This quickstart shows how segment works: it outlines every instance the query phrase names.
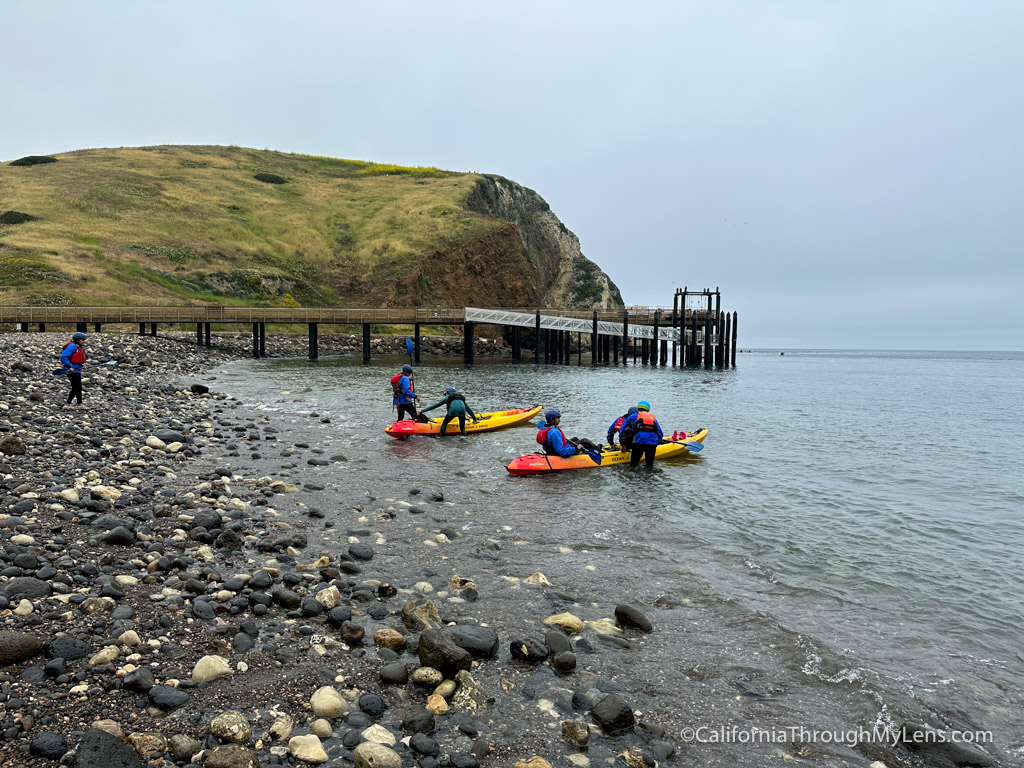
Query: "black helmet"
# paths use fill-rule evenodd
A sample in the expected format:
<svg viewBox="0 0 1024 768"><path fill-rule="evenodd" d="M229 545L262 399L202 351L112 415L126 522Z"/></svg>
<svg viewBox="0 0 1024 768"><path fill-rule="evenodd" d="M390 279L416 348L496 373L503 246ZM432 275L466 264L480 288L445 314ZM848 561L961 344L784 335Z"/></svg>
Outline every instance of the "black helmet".
<svg viewBox="0 0 1024 768"><path fill-rule="evenodd" d="M405 363L402 367L402 372L406 374L409 374L413 373L413 369L411 365Z"/></svg>
<svg viewBox="0 0 1024 768"><path fill-rule="evenodd" d="M86 340L87 338L86 334L81 332L77 332L72 335L72 341L79 341Z"/></svg>

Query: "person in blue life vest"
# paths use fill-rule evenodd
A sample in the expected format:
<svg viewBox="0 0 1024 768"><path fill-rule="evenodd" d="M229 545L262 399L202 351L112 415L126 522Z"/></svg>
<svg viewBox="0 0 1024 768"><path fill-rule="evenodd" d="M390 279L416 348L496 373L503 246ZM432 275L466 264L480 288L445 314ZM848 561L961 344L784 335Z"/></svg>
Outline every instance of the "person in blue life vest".
<svg viewBox="0 0 1024 768"><path fill-rule="evenodd" d="M551 409L545 412L545 423L538 428L537 442L542 445L546 454L567 458L580 453L599 450L599 448L589 440L576 438L567 439L560 427L561 412L556 409Z"/></svg>
<svg viewBox="0 0 1024 768"><path fill-rule="evenodd" d="M71 387L64 408L72 408L72 401L77 399L77 406L82 407L83 392L82 387L82 370L86 362L85 342L87 337L83 332L75 332L72 337L71 341L64 345L61 354L61 362L64 367L70 369L68 376Z"/></svg>
<svg viewBox="0 0 1024 768"><path fill-rule="evenodd" d="M464 395L456 391L455 387L448 386L445 391L445 398L430 406L422 409L419 413L424 414L443 405L447 405L447 412L442 422L440 436L445 436L448 425L454 418L458 418L461 435L466 436L465 420L467 412L474 422L478 421L477 417L466 401Z"/></svg>
<svg viewBox="0 0 1024 768"><path fill-rule="evenodd" d="M637 407L633 406L628 409L626 414L622 415L614 422L610 426L608 430L606 439L609 447L615 448L615 434L619 432L620 438L620 442L622 450L630 450L632 443L631 435L627 433L622 433L622 427L628 417L638 411Z"/></svg>
<svg viewBox="0 0 1024 768"><path fill-rule="evenodd" d="M641 400L637 405L637 412L629 416L621 427L620 434L628 431L633 434L630 462L631 467L637 467L642 457L648 468L653 466L657 447L663 436L662 430L657 420L651 412L649 402Z"/></svg>
<svg viewBox="0 0 1024 768"><path fill-rule="evenodd" d="M400 375L392 377L392 384L394 405L397 405L398 419L400 421L407 417L402 414L409 413L407 418L416 419L418 414L414 403L420 399L413 389L411 378L414 370L410 364L404 364Z"/></svg>

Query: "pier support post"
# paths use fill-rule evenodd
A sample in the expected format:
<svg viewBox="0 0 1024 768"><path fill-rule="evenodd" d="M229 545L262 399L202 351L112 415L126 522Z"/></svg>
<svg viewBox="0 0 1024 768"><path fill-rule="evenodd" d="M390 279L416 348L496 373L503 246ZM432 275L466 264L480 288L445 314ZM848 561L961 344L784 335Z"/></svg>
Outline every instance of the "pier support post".
<svg viewBox="0 0 1024 768"><path fill-rule="evenodd" d="M732 314L732 330L731 341L732 345L731 358L731 363L734 368L736 364L736 347L738 331L738 315L735 310Z"/></svg>
<svg viewBox="0 0 1024 768"><path fill-rule="evenodd" d="M715 357L715 365L720 368L724 366L724 361L723 356L724 352L723 343L723 328L721 312L721 296L719 288L716 285L716 292L714 325L716 334Z"/></svg>
<svg viewBox="0 0 1024 768"><path fill-rule="evenodd" d="M592 366L596 365L600 362L598 325L598 314L596 308L593 312L591 340Z"/></svg>
<svg viewBox="0 0 1024 768"><path fill-rule="evenodd" d="M634 366L637 362L638 356L637 344L637 340L634 336L632 343L632 354Z"/></svg>
<svg viewBox="0 0 1024 768"><path fill-rule="evenodd" d="M512 360L517 363L521 362L521 328L518 326L513 326L512 331Z"/></svg>
<svg viewBox="0 0 1024 768"><path fill-rule="evenodd" d="M612 339L609 335L604 335L602 345L602 362L604 365L608 365L610 361L610 350Z"/></svg>
<svg viewBox="0 0 1024 768"><path fill-rule="evenodd" d="M87 323L83 322L76 322L76 332L86 333L87 329Z"/></svg>
<svg viewBox="0 0 1024 768"><path fill-rule="evenodd" d="M94 333L99 334L101 333L101 323L95 323L94 326Z"/></svg>
<svg viewBox="0 0 1024 768"><path fill-rule="evenodd" d="M202 346L203 340L203 328L202 323L197 322L196 327L196 346Z"/></svg>
<svg viewBox="0 0 1024 768"><path fill-rule="evenodd" d="M648 365L649 359L649 339L640 339L640 354L641 362L644 366Z"/></svg>
<svg viewBox="0 0 1024 768"><path fill-rule="evenodd" d="M660 343L659 336L661 316L660 310L655 310L653 322L653 333L650 348L650 362L656 366L660 364L659 355L659 351Z"/></svg>
<svg viewBox="0 0 1024 768"><path fill-rule="evenodd" d="M565 348L564 365L571 365L571 356L572 338L571 331L565 330L567 331L563 331L564 336Z"/></svg>
<svg viewBox="0 0 1024 768"><path fill-rule="evenodd" d="M46 332L46 325L43 321L38 324L38 330L42 333ZM29 323L22 323L21 328L22 331L27 332L29 331Z"/></svg>
<svg viewBox="0 0 1024 768"><path fill-rule="evenodd" d="M705 368L711 368L713 364L712 353L712 301L712 296L709 291L707 294L707 304L705 313L704 332L704 362Z"/></svg>
<svg viewBox="0 0 1024 768"><path fill-rule="evenodd" d="M414 347L414 360L417 365L421 362L421 323L414 323L414 333L413 337Z"/></svg>
<svg viewBox="0 0 1024 768"><path fill-rule="evenodd" d="M628 310L624 310L623 315L622 355L624 366L628 363L627 358L628 354L629 334L628 336L629 316Z"/></svg>
<svg viewBox="0 0 1024 768"><path fill-rule="evenodd" d="M318 360L319 355L318 350L318 323L308 323L308 354L309 360L313 361Z"/></svg>
<svg viewBox="0 0 1024 768"><path fill-rule="evenodd" d="M728 367L731 347L730 341L731 339L731 315L727 312L724 317L723 350L723 366Z"/></svg>
<svg viewBox="0 0 1024 768"><path fill-rule="evenodd" d="M667 366L668 360L668 351L667 347L668 343L667 340L663 340L659 342L660 344L660 366Z"/></svg>
<svg viewBox="0 0 1024 768"><path fill-rule="evenodd" d="M362 332L363 362L369 362L371 358L370 349L370 343L371 329L369 323L362 323Z"/></svg>
<svg viewBox="0 0 1024 768"><path fill-rule="evenodd" d="M475 326L475 322L466 322L464 325L464 359L465 363L474 364L475 355L474 336Z"/></svg>
<svg viewBox="0 0 1024 768"><path fill-rule="evenodd" d="M155 337L157 336L157 324L156 322L152 322L151 324L150 322L150 336Z"/></svg>
<svg viewBox="0 0 1024 768"><path fill-rule="evenodd" d="M138 335L142 336L146 335L146 325L144 322L140 322L139 325L139 331Z"/></svg>
<svg viewBox="0 0 1024 768"><path fill-rule="evenodd" d="M582 355L582 336L581 332L577 332L577 365L581 365Z"/></svg>
<svg viewBox="0 0 1024 768"><path fill-rule="evenodd" d="M678 290L674 295L672 321L672 328L677 331L679 327L678 313L679 295ZM678 346L679 346L678 341L672 341L672 366L677 368Z"/></svg>
<svg viewBox="0 0 1024 768"><path fill-rule="evenodd" d="M211 347L211 322L207 322L203 324L204 326L204 347Z"/></svg>
<svg viewBox="0 0 1024 768"><path fill-rule="evenodd" d="M260 357L259 342L259 323L254 322L252 325L252 357L257 360Z"/></svg>
<svg viewBox="0 0 1024 768"><path fill-rule="evenodd" d="M536 364L540 363L541 334L541 317L539 309L536 311L535 322L535 339L534 362Z"/></svg>
<svg viewBox="0 0 1024 768"><path fill-rule="evenodd" d="M266 357L266 324L262 322L259 325L259 345L260 357Z"/></svg>
<svg viewBox="0 0 1024 768"><path fill-rule="evenodd" d="M614 365L618 365L619 361L619 354L620 338L616 335L612 340L612 346L613 356L612 360Z"/></svg>

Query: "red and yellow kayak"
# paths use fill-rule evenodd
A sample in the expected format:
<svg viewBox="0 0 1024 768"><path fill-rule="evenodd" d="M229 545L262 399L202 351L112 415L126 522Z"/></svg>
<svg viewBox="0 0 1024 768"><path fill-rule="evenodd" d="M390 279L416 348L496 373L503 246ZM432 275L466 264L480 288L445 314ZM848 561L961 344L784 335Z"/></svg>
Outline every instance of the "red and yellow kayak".
<svg viewBox="0 0 1024 768"><path fill-rule="evenodd" d="M466 434L490 431L526 423L537 417L542 407L538 406L479 414L475 423L466 415ZM409 419L395 422L384 429L389 436L400 438L416 435L439 435L443 418L433 418L424 423ZM460 434L458 418L449 423L445 434Z"/></svg>
<svg viewBox="0 0 1024 768"><path fill-rule="evenodd" d="M509 473L517 475L526 475L541 474L564 470L601 468L616 465L629 464L631 452L605 447L601 454L600 466L586 453L565 458L558 456L550 456L543 453L532 453L518 457L508 464L506 468ZM691 453L685 443L703 443L708 434L708 429L703 429L675 440L668 440L657 447L655 457L657 461Z"/></svg>

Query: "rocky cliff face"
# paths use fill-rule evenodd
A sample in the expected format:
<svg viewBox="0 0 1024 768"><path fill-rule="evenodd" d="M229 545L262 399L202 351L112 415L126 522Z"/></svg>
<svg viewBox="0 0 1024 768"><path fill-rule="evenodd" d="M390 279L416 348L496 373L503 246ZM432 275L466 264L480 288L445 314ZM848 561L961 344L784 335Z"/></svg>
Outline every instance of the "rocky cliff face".
<svg viewBox="0 0 1024 768"><path fill-rule="evenodd" d="M602 309L621 308L623 304L619 289L599 267L582 254L578 238L557 218L543 198L535 192L498 175L483 175L467 197L464 205L468 210L513 223L521 240L521 254L536 273L536 303L541 306L587 309Z"/></svg>

